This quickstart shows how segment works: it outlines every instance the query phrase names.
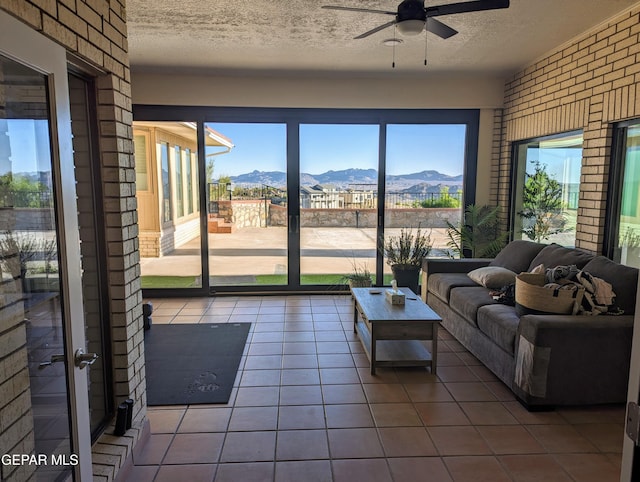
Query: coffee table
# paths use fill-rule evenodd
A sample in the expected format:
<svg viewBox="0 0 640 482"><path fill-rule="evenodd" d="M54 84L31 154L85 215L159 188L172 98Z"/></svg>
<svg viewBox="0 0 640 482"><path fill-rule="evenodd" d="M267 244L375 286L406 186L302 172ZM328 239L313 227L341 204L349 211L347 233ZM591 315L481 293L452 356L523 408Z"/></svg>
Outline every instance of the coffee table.
<svg viewBox="0 0 640 482"><path fill-rule="evenodd" d="M392 305L386 301L384 292L387 288L351 288L354 305L354 333L358 333L370 361L371 374L375 375L376 366L421 366L430 367L431 373L435 375L437 364L437 332L441 318L415 294L408 288L399 288L405 295L405 305ZM431 341L431 351L423 344L424 340Z"/></svg>

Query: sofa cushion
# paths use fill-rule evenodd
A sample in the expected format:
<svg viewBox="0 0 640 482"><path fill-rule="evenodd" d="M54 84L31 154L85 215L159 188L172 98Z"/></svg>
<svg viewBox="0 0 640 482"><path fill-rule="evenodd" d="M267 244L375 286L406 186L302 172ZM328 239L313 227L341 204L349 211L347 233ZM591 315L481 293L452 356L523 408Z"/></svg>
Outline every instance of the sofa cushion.
<svg viewBox="0 0 640 482"><path fill-rule="evenodd" d="M545 246L544 244L523 240L514 240L502 249L498 255L488 264L491 266L499 266L511 270L517 274L524 271L527 271L532 261Z"/></svg>
<svg viewBox="0 0 640 482"><path fill-rule="evenodd" d="M544 247L531 262L527 270L528 271L541 264L546 268L551 268L563 265L576 265L578 269L582 269L594 256L588 252L575 248L567 248L554 243Z"/></svg>
<svg viewBox="0 0 640 482"><path fill-rule="evenodd" d="M479 308L477 318L477 322L478 328L494 342L504 350L511 354L515 354L515 341L518 327L520 320L514 308L514 307L501 304L486 305Z"/></svg>
<svg viewBox="0 0 640 482"><path fill-rule="evenodd" d="M488 266L486 267L478 268L468 273L468 277L477 283L487 288L494 289L498 289L515 282L516 273L503 267L495 266Z"/></svg>
<svg viewBox="0 0 640 482"><path fill-rule="evenodd" d="M619 264L603 256L596 256L584 266L583 270L598 278L600 278L610 283L616 296L614 304L624 311L625 314L632 314L635 312L638 275L638 269Z"/></svg>
<svg viewBox="0 0 640 482"><path fill-rule="evenodd" d="M428 291L434 294L444 302L448 303L451 289L455 287L477 287L478 285L468 277L466 273L436 273L428 276Z"/></svg>
<svg viewBox="0 0 640 482"><path fill-rule="evenodd" d="M462 316L468 321L475 326L477 323L477 315L478 309L482 306L492 304L497 304L490 295L488 289L478 286L473 287L456 287L451 290L449 303L450 307Z"/></svg>

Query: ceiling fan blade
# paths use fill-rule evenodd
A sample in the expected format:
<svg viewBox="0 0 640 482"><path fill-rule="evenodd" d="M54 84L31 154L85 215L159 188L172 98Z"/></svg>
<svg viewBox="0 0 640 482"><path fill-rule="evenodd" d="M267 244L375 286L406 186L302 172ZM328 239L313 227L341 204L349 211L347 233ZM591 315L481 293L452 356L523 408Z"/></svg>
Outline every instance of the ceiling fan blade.
<svg viewBox="0 0 640 482"><path fill-rule="evenodd" d="M434 18L427 18L426 25L426 30L444 39L450 38L459 32L445 24Z"/></svg>
<svg viewBox="0 0 640 482"><path fill-rule="evenodd" d="M501 9L508 8L510 3L509 0L477 0L475 1L471 1L428 7L425 10L428 17L463 13L496 9Z"/></svg>
<svg viewBox="0 0 640 482"><path fill-rule="evenodd" d="M396 20L391 20L393 21L388 22L377 27L362 34L355 37L353 38L356 39L361 39L369 36L393 25L396 23Z"/></svg>
<svg viewBox="0 0 640 482"><path fill-rule="evenodd" d="M396 16L397 12L370 9L362 8L351 7L337 6L325 5L320 8L333 10L352 11L357 12L374 13L392 15Z"/></svg>

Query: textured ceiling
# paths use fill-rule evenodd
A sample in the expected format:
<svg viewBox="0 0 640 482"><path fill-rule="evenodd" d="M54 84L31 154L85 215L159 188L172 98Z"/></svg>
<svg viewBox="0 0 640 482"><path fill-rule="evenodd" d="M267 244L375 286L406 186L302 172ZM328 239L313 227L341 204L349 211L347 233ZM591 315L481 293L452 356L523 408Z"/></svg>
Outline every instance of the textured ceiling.
<svg viewBox="0 0 640 482"><path fill-rule="evenodd" d="M394 27L388 28L365 39L353 40L355 36L390 20L392 16L320 9L323 4L347 6L395 11L400 0L251 0L127 0L127 9L130 58L133 71L180 71L222 74L262 73L267 75L288 74L328 75L417 74L424 72L425 34L406 38L395 50L396 69L391 69L393 49L382 44L382 40L394 37ZM639 0L512 0L509 9L460 14L437 18L460 32L446 41L429 33L427 40L428 72L481 72L491 75L505 75L516 71L550 50L635 4ZM442 0L426 0L427 7L450 2Z"/></svg>

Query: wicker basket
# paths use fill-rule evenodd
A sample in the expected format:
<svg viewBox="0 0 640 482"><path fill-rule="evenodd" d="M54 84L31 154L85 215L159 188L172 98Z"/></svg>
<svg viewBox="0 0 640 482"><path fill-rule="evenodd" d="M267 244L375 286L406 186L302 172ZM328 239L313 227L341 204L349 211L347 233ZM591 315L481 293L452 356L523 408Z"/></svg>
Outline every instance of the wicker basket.
<svg viewBox="0 0 640 482"><path fill-rule="evenodd" d="M548 288L544 286L545 282L545 274L522 273L516 276L515 291L516 312L520 315L529 314L543 314L547 313L562 314L575 314L580 306L584 293L584 288L572 289Z"/></svg>

